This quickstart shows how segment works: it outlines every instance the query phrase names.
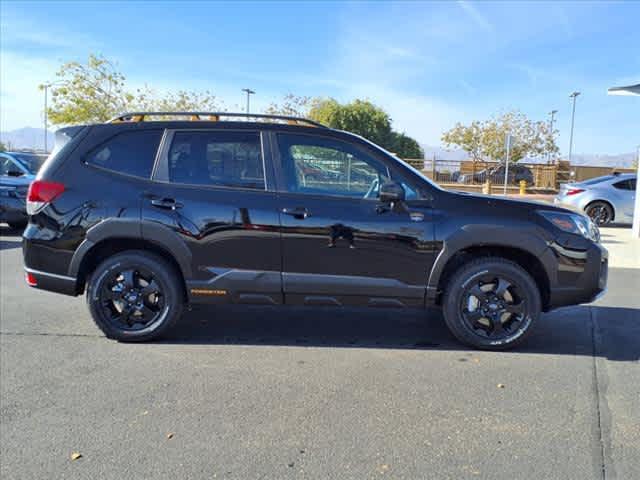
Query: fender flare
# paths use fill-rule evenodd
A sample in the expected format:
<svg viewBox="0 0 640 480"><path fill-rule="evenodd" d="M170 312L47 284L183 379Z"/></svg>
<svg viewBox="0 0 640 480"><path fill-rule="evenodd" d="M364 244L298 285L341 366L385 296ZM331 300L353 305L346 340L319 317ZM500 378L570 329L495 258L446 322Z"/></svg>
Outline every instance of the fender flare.
<svg viewBox="0 0 640 480"><path fill-rule="evenodd" d="M88 253L99 243L110 238L139 240L143 240L156 245L171 253L178 264L185 279L191 278L192 274L191 262L192 258L191 252L183 240L172 230L158 223L143 221L136 219L115 218L105 220L95 225L88 230L86 236L74 253L68 269L68 275L76 279L82 263Z"/></svg>
<svg viewBox="0 0 640 480"><path fill-rule="evenodd" d="M459 229L443 242L443 246L433 264L427 284L427 299L433 301L438 293L438 286L442 275L449 260L462 250L472 247L503 247L511 249L516 248L532 255L540 260L548 276L550 272L546 262L543 258L548 246L543 238L526 228L521 230L516 228L496 225L467 225L463 229Z"/></svg>

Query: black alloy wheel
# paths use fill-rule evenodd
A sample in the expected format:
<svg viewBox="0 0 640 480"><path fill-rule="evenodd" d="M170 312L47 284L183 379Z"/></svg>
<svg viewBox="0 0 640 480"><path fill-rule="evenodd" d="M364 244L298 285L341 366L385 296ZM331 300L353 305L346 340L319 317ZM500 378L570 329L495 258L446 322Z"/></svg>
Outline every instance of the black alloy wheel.
<svg viewBox="0 0 640 480"><path fill-rule="evenodd" d="M613 213L612 209L610 205L604 202L600 201L596 201L588 205L585 211L586 215L590 217L592 221L598 225L605 225L613 221Z"/></svg>
<svg viewBox="0 0 640 480"><path fill-rule="evenodd" d="M527 308L526 301L520 293L518 287L511 279L501 276L486 274L475 278L466 288L460 303L460 314L464 320L467 327L477 333L493 340L502 340L507 338L520 328L527 318Z"/></svg>
<svg viewBox="0 0 640 480"><path fill-rule="evenodd" d="M129 268L121 271L113 270L102 286L99 293L99 301L105 317L117 328L123 329L138 330L148 327L160 318L165 305L164 296L161 286L154 278L152 272L142 268Z"/></svg>
<svg viewBox="0 0 640 480"><path fill-rule="evenodd" d="M478 348L492 350L503 350L517 345L530 335L533 326L538 320L541 310L541 296L538 286L531 276L519 265L509 260L498 257L483 257L466 263L452 275L443 294L442 304L445 321L453 335L465 344Z"/></svg>
<svg viewBox="0 0 640 480"><path fill-rule="evenodd" d="M169 330L181 316L184 302L184 289L180 282L182 278L181 274L171 265L157 255L142 251L126 251L105 259L93 272L88 282L87 291L87 302L94 321L107 337L122 341L145 341L157 338Z"/></svg>

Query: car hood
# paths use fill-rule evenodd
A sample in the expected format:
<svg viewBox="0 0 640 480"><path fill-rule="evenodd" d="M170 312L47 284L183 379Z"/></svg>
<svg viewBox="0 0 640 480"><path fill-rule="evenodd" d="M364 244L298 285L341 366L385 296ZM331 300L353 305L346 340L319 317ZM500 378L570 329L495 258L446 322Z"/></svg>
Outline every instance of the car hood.
<svg viewBox="0 0 640 480"><path fill-rule="evenodd" d="M450 194L455 196L460 200L471 203L478 206L482 205L495 209L497 206L499 212L501 208L506 211L514 209L532 211L544 209L549 210L575 214L576 212L565 208L559 207L550 203L538 200L527 200L516 198L508 198L469 192L449 191Z"/></svg>

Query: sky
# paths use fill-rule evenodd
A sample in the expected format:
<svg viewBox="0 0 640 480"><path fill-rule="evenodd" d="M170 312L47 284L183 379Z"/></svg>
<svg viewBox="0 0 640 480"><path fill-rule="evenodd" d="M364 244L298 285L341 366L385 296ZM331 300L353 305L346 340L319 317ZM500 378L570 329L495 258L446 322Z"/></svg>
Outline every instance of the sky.
<svg viewBox="0 0 640 480"><path fill-rule="evenodd" d="M516 108L536 120L548 120L550 110L558 110L555 126L559 131L558 143L563 153L568 151L571 110L570 92L580 91L576 106L574 152L610 154L633 152L640 143L640 97L607 96L608 87L640 83L640 2L428 2L160 2L14 2L2 0L0 4L0 129L6 131L26 126L39 127L43 120L43 95L36 86L53 79L60 64L72 60L85 61L89 53L101 54L116 63L131 89L146 85L160 92L180 90L212 91L230 110L244 110L243 87L253 88L252 111L259 111L288 93L335 98L341 102L363 97L384 108L392 116L394 128L407 133L423 144L438 147L442 133L456 123L482 119Z"/></svg>

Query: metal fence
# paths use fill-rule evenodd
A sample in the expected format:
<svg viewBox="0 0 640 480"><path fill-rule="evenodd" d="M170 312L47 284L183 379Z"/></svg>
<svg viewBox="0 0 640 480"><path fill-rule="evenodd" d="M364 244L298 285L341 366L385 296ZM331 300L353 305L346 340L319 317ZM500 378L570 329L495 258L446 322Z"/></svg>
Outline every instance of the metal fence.
<svg viewBox="0 0 640 480"><path fill-rule="evenodd" d="M420 170L431 179L445 188L465 188L478 189L488 182L493 185L504 185L505 179L505 167L503 163L466 160L445 160L434 158L430 159L404 159L408 163ZM538 192L554 192L558 190L560 184L573 181L581 181L617 171L623 172L634 170L615 167L571 166L567 161L560 161L553 164L518 162L509 164L507 187L514 188L519 186L521 181L525 180L527 191Z"/></svg>

